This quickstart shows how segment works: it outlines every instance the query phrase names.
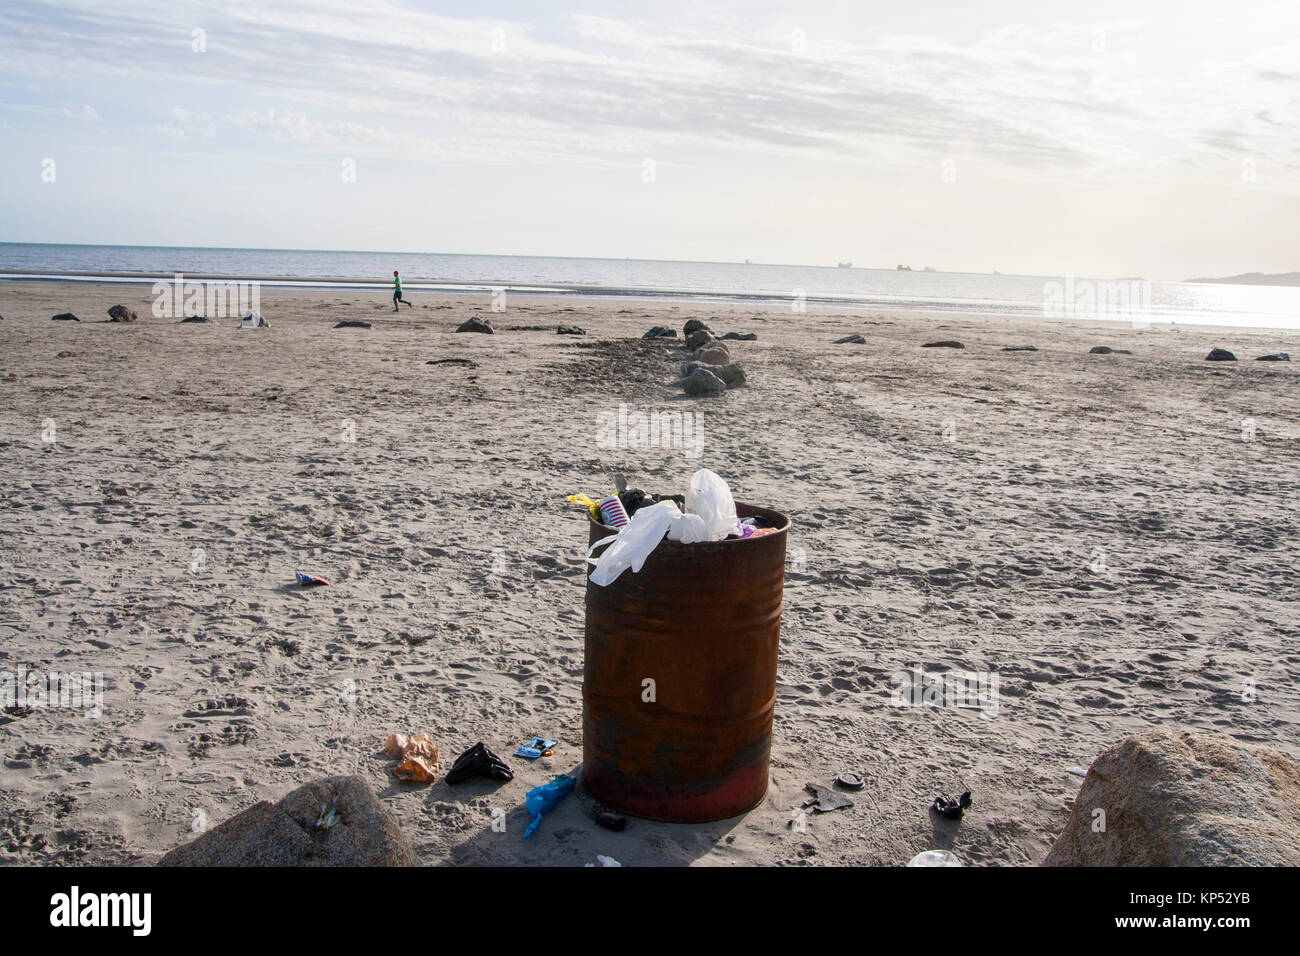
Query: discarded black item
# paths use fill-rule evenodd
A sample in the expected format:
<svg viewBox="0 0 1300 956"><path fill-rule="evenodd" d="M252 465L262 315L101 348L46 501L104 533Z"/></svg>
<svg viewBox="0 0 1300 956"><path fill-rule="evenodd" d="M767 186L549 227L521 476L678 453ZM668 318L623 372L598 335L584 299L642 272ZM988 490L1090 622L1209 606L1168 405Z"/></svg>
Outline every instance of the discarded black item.
<svg viewBox="0 0 1300 956"><path fill-rule="evenodd" d="M1213 348L1206 357L1205 361L1237 361L1236 356L1230 351L1219 348Z"/></svg>
<svg viewBox="0 0 1300 956"><path fill-rule="evenodd" d="M655 326L642 335L642 339L665 338L676 338L677 334L676 330L661 326Z"/></svg>
<svg viewBox="0 0 1300 956"><path fill-rule="evenodd" d="M630 518L641 508L655 503L653 498L640 489L627 489L618 491L618 496L625 510Z"/></svg>
<svg viewBox="0 0 1300 956"><path fill-rule="evenodd" d="M803 808L810 808L819 813L829 812L854 806L852 802L831 788L807 782L805 789L814 795L812 799L805 801Z"/></svg>
<svg viewBox="0 0 1300 956"><path fill-rule="evenodd" d="M1257 357L1257 360L1264 361L1291 361L1289 353L1285 352L1279 352Z"/></svg>
<svg viewBox="0 0 1300 956"><path fill-rule="evenodd" d="M728 332L720 337L723 340L749 341L753 341L757 339L756 333L746 333Z"/></svg>
<svg viewBox="0 0 1300 956"><path fill-rule="evenodd" d="M1002 351L1006 352L1021 351L1036 351L1039 349L1035 346L1029 345L1020 345L1016 346L1011 346L1003 347Z"/></svg>
<svg viewBox="0 0 1300 956"><path fill-rule="evenodd" d="M447 784L456 785L476 776L480 776L503 782L513 779L513 772L501 759L487 748L483 742L479 742L460 756L445 777Z"/></svg>
<svg viewBox="0 0 1300 956"><path fill-rule="evenodd" d="M1106 346L1094 346L1089 350L1089 354L1119 354L1132 355L1131 350L1117 349Z"/></svg>
<svg viewBox="0 0 1300 956"><path fill-rule="evenodd" d="M961 820L965 810L972 805L971 793L967 789L959 797L951 799L943 796L937 797L931 807L934 811L948 819L955 820Z"/></svg>
<svg viewBox="0 0 1300 956"><path fill-rule="evenodd" d="M68 311L64 313L60 313L52 316L52 320L57 321L80 321L78 317Z"/></svg>
<svg viewBox="0 0 1300 956"><path fill-rule="evenodd" d="M921 346L923 348L943 348L964 349L965 347L961 342L954 340L942 340L933 342L926 343Z"/></svg>
<svg viewBox="0 0 1300 956"><path fill-rule="evenodd" d="M603 810L596 813L593 818L596 823L603 828L611 831L620 832L626 829L627 823L627 818L606 810Z"/></svg>
<svg viewBox="0 0 1300 956"><path fill-rule="evenodd" d="M686 510L685 497L681 495L651 495L638 488L619 490L618 496L630 519L638 509L668 500L672 500L677 503L683 514Z"/></svg>
<svg viewBox="0 0 1300 956"><path fill-rule="evenodd" d="M562 324L557 327L556 333L562 335L587 335L586 331L580 327L571 325L566 325Z"/></svg>
<svg viewBox="0 0 1300 956"><path fill-rule="evenodd" d="M845 771L838 775L836 779L836 783L845 789L853 791L859 791L865 788L865 782L859 774Z"/></svg>
<svg viewBox="0 0 1300 956"><path fill-rule="evenodd" d="M339 321L334 327L335 329L342 328L363 328L368 329L373 326L370 322L354 320Z"/></svg>
<svg viewBox="0 0 1300 956"><path fill-rule="evenodd" d="M866 344L866 340L861 334L855 333L836 340L833 344Z"/></svg>

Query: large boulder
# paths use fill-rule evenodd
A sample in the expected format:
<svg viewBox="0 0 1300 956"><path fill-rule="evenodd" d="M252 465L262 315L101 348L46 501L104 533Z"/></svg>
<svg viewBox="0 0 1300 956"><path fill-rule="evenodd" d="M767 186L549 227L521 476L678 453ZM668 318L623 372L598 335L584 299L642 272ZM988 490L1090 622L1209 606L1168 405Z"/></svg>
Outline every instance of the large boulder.
<svg viewBox="0 0 1300 956"><path fill-rule="evenodd" d="M714 340L710 331L702 328L686 333L685 342L685 348L692 350L696 349Z"/></svg>
<svg viewBox="0 0 1300 956"><path fill-rule="evenodd" d="M699 349L694 356L695 360L707 365L725 365L731 363L731 358L729 350L719 342L715 342Z"/></svg>
<svg viewBox="0 0 1300 956"><path fill-rule="evenodd" d="M305 784L274 804L263 800L188 843L170 851L157 862L159 866L413 866L416 858L391 814L381 804L365 780L356 776L339 776ZM324 813L331 826L318 825Z"/></svg>
<svg viewBox="0 0 1300 956"><path fill-rule="evenodd" d="M745 387L747 383L746 376L741 366L737 362L720 366L714 366L709 369L713 374L722 379L728 389Z"/></svg>
<svg viewBox="0 0 1300 956"><path fill-rule="evenodd" d="M1159 727L1128 738L1100 755L1087 773L1064 831L1046 857L1044 866L1151 866L1300 865L1300 764L1273 750L1244 744L1224 735L1192 732L1177 734Z"/></svg>
<svg viewBox="0 0 1300 956"><path fill-rule="evenodd" d="M725 391L726 387L725 382L711 371L701 367L697 367L683 381L683 387L686 394L694 396L715 395Z"/></svg>

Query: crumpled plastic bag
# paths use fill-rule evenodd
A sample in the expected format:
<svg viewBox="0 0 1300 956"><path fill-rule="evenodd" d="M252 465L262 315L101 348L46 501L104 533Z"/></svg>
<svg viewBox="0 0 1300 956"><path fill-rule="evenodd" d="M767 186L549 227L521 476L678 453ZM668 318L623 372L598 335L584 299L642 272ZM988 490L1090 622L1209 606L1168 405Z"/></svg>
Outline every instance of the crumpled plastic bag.
<svg viewBox="0 0 1300 956"><path fill-rule="evenodd" d="M680 517L681 513L674 502L666 501L638 509L629 522L615 535L604 537L590 546L586 559L597 566L591 576L592 583L606 587L630 567L635 573L640 570L649 554L656 548L668 531L675 517ZM610 545L598 558L592 558L592 552L604 545Z"/></svg>
<svg viewBox="0 0 1300 956"><path fill-rule="evenodd" d="M409 737L402 734L395 733L389 735L385 743L384 749L387 754L401 759L394 769L394 775L404 782L423 783L432 782L436 779L439 768L439 755L437 747L427 735L421 734Z"/></svg>
<svg viewBox="0 0 1300 956"><path fill-rule="evenodd" d="M524 833L524 839L530 837L540 824L543 816L555 807L566 796L575 789L576 779L566 774L561 774L548 783L528 791L526 795L526 808L531 820Z"/></svg>
<svg viewBox="0 0 1300 956"><path fill-rule="evenodd" d="M678 516L674 518L669 527L667 534L668 540L684 543L695 543L709 540L709 531L704 519L695 514L683 514L679 512Z"/></svg>
<svg viewBox="0 0 1300 956"><path fill-rule="evenodd" d="M688 512L699 516L703 521L708 533L708 540L721 540L729 535L738 533L738 517L733 496L726 482L715 473L707 469L699 469L691 478L686 503Z"/></svg>

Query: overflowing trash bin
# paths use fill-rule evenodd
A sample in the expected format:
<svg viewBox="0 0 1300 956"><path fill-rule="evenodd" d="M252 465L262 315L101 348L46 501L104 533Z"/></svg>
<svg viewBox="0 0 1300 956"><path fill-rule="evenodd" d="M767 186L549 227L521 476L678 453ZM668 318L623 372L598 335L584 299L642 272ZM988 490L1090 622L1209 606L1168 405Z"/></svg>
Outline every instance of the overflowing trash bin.
<svg viewBox="0 0 1300 956"><path fill-rule="evenodd" d="M638 817L671 822L705 822L735 816L761 803L768 787L788 519L776 511L732 501L728 490L723 508L692 503L708 524L716 522L718 510L738 529L719 540L700 539L680 521L682 541L666 534L641 560L601 585L598 566L590 567L586 587L585 665L583 691L583 780L589 792L606 806ZM591 508L587 514L590 544L633 531L639 510L621 530L603 522L610 509ZM674 502L646 506L682 515Z"/></svg>

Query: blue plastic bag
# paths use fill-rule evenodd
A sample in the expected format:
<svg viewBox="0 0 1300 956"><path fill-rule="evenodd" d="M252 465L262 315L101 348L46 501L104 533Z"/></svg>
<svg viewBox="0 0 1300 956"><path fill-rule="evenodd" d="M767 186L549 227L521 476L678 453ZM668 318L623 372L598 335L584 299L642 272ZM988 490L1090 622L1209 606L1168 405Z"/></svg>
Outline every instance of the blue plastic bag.
<svg viewBox="0 0 1300 956"><path fill-rule="evenodd" d="M577 780L573 777L562 773L552 781L526 792L526 808L531 820L523 835L526 840L539 827L543 815L551 810L566 796L574 790Z"/></svg>

